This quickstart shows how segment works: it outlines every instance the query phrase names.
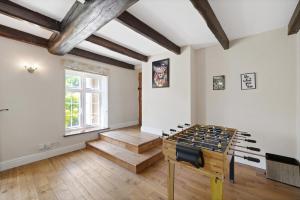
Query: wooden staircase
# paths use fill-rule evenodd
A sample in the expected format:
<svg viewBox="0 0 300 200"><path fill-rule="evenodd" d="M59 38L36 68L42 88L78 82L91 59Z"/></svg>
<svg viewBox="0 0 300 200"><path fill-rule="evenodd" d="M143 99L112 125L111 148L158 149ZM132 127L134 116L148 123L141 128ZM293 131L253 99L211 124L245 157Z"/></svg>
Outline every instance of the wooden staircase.
<svg viewBox="0 0 300 200"><path fill-rule="evenodd" d="M161 138L158 136L146 133L141 133L137 127L128 128L102 133L99 140L93 141L87 143L87 148L125 168L135 173L139 173L159 160L163 158L162 150L161 146L162 142Z"/></svg>

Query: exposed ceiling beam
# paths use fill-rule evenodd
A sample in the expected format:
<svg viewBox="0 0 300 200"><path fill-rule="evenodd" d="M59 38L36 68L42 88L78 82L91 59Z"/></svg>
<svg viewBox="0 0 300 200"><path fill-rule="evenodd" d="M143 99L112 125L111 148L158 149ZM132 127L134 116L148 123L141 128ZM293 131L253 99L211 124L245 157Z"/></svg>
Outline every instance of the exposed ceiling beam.
<svg viewBox="0 0 300 200"><path fill-rule="evenodd" d="M133 65L111 58L97 54L91 52L76 48L74 48L68 53L70 54L82 57L93 60L108 64L118 66L123 68L135 70L134 65Z"/></svg>
<svg viewBox="0 0 300 200"><path fill-rule="evenodd" d="M147 62L148 61L148 57L144 55L131 50L127 48L122 46L115 43L113 43L103 38L93 35L89 37L86 40L93 43L107 48L114 51L132 58L134 58L138 60Z"/></svg>
<svg viewBox="0 0 300 200"><path fill-rule="evenodd" d="M0 12L6 15L21 19L35 24L43 27L52 31L60 31L60 22L36 12L21 6L8 0L0 0Z"/></svg>
<svg viewBox="0 0 300 200"><path fill-rule="evenodd" d="M229 49L229 41L222 27L214 13L208 1L206 0L190 0L191 2L199 13L200 13L206 22L208 26L217 39L225 50L228 49Z"/></svg>
<svg viewBox="0 0 300 200"><path fill-rule="evenodd" d="M62 27L65 22L63 21L62 23L51 18L41 14L28 9L10 1L6 0L0 0L0 13L23 20L36 24L51 31L58 32L60 32L60 27ZM113 42L107 40L101 37L94 35L92 35L87 39L88 41L104 47L108 49L127 56L141 61L148 61L148 57L147 56L134 51Z"/></svg>
<svg viewBox="0 0 300 200"><path fill-rule="evenodd" d="M48 46L48 40L37 36L20 31L12 28L1 25L0 26L0 36L26 43L42 47L47 48Z"/></svg>
<svg viewBox="0 0 300 200"><path fill-rule="evenodd" d="M1 36L18 41L23 42L41 47L47 48L49 40L27 33L8 27L1 25L0 26L0 36ZM70 52L70 54L89 59L116 66L123 68L130 69L134 69L134 65L129 64L121 61L97 54L83 50L76 48Z"/></svg>
<svg viewBox="0 0 300 200"><path fill-rule="evenodd" d="M181 52L181 48L169 40L164 36L143 22L131 14L129 12L125 11L118 17L118 20L122 22L122 23L135 31L160 45L173 52L177 54L180 54Z"/></svg>
<svg viewBox="0 0 300 200"><path fill-rule="evenodd" d="M52 53L58 55L63 55L69 52L77 45L86 39L103 26L118 16L128 8L139 0L89 0L82 6L77 8L73 10L76 14L72 20L66 23L66 25L62 28L61 33L54 37L51 37L48 50ZM77 13L76 9L80 9Z"/></svg>
<svg viewBox="0 0 300 200"><path fill-rule="evenodd" d="M300 1L299 1L296 8L295 9L291 19L288 26L288 35L294 34L298 32L300 28Z"/></svg>

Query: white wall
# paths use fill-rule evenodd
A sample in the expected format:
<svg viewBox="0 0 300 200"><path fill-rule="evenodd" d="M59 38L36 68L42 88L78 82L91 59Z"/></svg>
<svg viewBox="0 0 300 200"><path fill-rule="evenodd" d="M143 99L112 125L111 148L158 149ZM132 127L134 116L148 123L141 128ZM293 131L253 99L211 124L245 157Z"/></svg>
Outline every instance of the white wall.
<svg viewBox="0 0 300 200"><path fill-rule="evenodd" d="M148 62L143 64L142 69L143 82L142 99L143 105L142 130L160 135L162 130L169 131L170 128L176 128L179 123L190 123L192 118L191 113L191 47L182 48L181 56L170 52L164 54L151 57ZM170 58L170 87L166 88L152 88L152 61Z"/></svg>
<svg viewBox="0 0 300 200"><path fill-rule="evenodd" d="M59 142L58 149L74 145L81 144L85 141L96 138L97 134L93 133L68 137L64 138L64 68L62 64L62 58L67 58L95 65L103 66L110 70L109 83L109 127L115 128L137 123L138 119L138 96L137 89L138 85L136 71L123 69L92 61L73 56L68 56L60 57L49 54L46 49L2 38L0 38L0 53L1 57L0 62L0 108L10 108L9 112L0 112L0 166L5 168L9 160L38 153L38 144L50 142ZM36 73L30 75L24 68L24 63L38 63L40 67Z"/></svg>
<svg viewBox="0 0 300 200"><path fill-rule="evenodd" d="M200 104L198 108L198 118L199 122L210 124L215 124L233 127L252 133L259 143L255 146L262 148L263 152L268 152L295 157L297 153L296 134L296 91L297 87L296 70L296 37L287 35L287 29L280 29L231 42L231 49L224 51L219 45L197 51L198 67L198 85L200 85L198 93L198 103ZM241 91L240 74L248 72L257 72L257 89L253 90ZM216 75L226 75L226 89L222 91L213 91L212 86L212 77ZM260 163L259 167L264 167L264 163Z"/></svg>
<svg viewBox="0 0 300 200"><path fill-rule="evenodd" d="M300 159L300 34L298 31L297 38L297 52L296 50L297 58L297 118L296 125L297 143L297 157L299 161Z"/></svg>

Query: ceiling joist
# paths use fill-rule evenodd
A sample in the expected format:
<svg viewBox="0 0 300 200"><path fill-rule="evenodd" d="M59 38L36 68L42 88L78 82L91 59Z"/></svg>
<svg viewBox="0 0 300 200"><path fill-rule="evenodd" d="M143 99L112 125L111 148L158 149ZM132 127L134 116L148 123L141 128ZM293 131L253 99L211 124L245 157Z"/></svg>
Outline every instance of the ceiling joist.
<svg viewBox="0 0 300 200"><path fill-rule="evenodd" d="M113 43L103 38L93 35L92 35L85 40L93 43L96 44L97 44L111 50L135 59L146 62L148 61L148 57L144 55L131 50L127 48L122 46L115 43Z"/></svg>
<svg viewBox="0 0 300 200"><path fill-rule="evenodd" d="M299 1L296 8L295 9L291 19L288 26L288 35L295 34L299 31L300 27L300 1Z"/></svg>
<svg viewBox="0 0 300 200"><path fill-rule="evenodd" d="M229 49L229 41L222 27L214 13L208 1L206 0L190 0L192 4L193 4L195 8L202 16L206 22L208 26L217 39L225 50L228 49Z"/></svg>
<svg viewBox="0 0 300 200"><path fill-rule="evenodd" d="M41 14L28 9L12 2L7 0L0 0L0 12L3 14L33 23L51 31L56 32L60 32L61 27L63 26L62 23L51 18ZM87 40L101 46L113 51L124 55L141 61L148 61L148 57L144 55L129 49L113 42L107 40L101 37L95 35L91 35Z"/></svg>
<svg viewBox="0 0 300 200"><path fill-rule="evenodd" d="M144 36L149 39L155 42L161 46L177 54L180 54L181 52L181 48L169 40L164 36L143 22L128 12L126 11L122 13L118 18L119 21L133 30Z"/></svg>
<svg viewBox="0 0 300 200"><path fill-rule="evenodd" d="M130 69L135 70L134 65L129 64L115 59L104 56L97 54L84 50L77 48L73 48L69 53L69 54L74 55L85 58L104 63L121 67L126 69Z"/></svg>
<svg viewBox="0 0 300 200"><path fill-rule="evenodd" d="M41 47L46 48L48 47L48 40L31 34L24 32L8 27L1 25L0 26L0 36L4 37L18 41Z"/></svg>
<svg viewBox="0 0 300 200"><path fill-rule="evenodd" d="M0 0L0 12L3 14L10 16L27 21L52 31L60 31L60 22L36 12L21 6L8 0Z"/></svg>
<svg viewBox="0 0 300 200"><path fill-rule="evenodd" d="M18 41L27 43L33 45L45 48L48 48L48 44L49 40L27 33L8 27L1 25L0 26L0 36L1 36ZM74 48L70 53L70 54L100 62L116 66L127 69L131 69L134 70L134 65L129 64L121 61L104 56L87 51L76 48Z"/></svg>

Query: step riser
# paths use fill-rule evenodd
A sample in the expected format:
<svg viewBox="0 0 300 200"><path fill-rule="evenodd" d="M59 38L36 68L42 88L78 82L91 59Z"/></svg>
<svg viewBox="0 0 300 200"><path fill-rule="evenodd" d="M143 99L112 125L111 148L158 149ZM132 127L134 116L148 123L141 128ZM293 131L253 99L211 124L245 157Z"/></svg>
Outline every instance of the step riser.
<svg viewBox="0 0 300 200"><path fill-rule="evenodd" d="M152 165L158 161L163 158L163 154L164 153L160 152L136 166L130 164L106 152L87 144L87 149L91 150L101 156L115 163L124 168L134 173L139 173L143 171L143 170Z"/></svg>
<svg viewBox="0 0 300 200"><path fill-rule="evenodd" d="M162 145L162 139L160 138L158 138L152 141L139 146L138 149L138 153L143 153L149 150Z"/></svg>
<svg viewBox="0 0 300 200"><path fill-rule="evenodd" d="M110 143L126 149L133 152L138 153L138 147L134 145L126 143L127 142L120 141L113 138L108 137L104 135L101 135L101 140L103 140Z"/></svg>
<svg viewBox="0 0 300 200"><path fill-rule="evenodd" d="M162 144L162 140L159 138L158 138L147 143L145 143L141 145L137 146L112 138L109 137L104 135L101 135L101 140L103 140L110 143L126 149L133 152L138 153L143 153L151 149L161 145Z"/></svg>
<svg viewBox="0 0 300 200"><path fill-rule="evenodd" d="M158 154L149 159L145 162L138 166L136 170L136 173L140 173L147 168L154 164L158 161L164 158L164 156L162 152Z"/></svg>
<svg viewBox="0 0 300 200"><path fill-rule="evenodd" d="M87 145L87 149L91 150L101 156L115 163L124 168L125 168L130 171L134 173L136 173L136 169L135 166L129 164L124 161L120 160L121 159L116 158L108 153L105 152L93 147L89 145Z"/></svg>

